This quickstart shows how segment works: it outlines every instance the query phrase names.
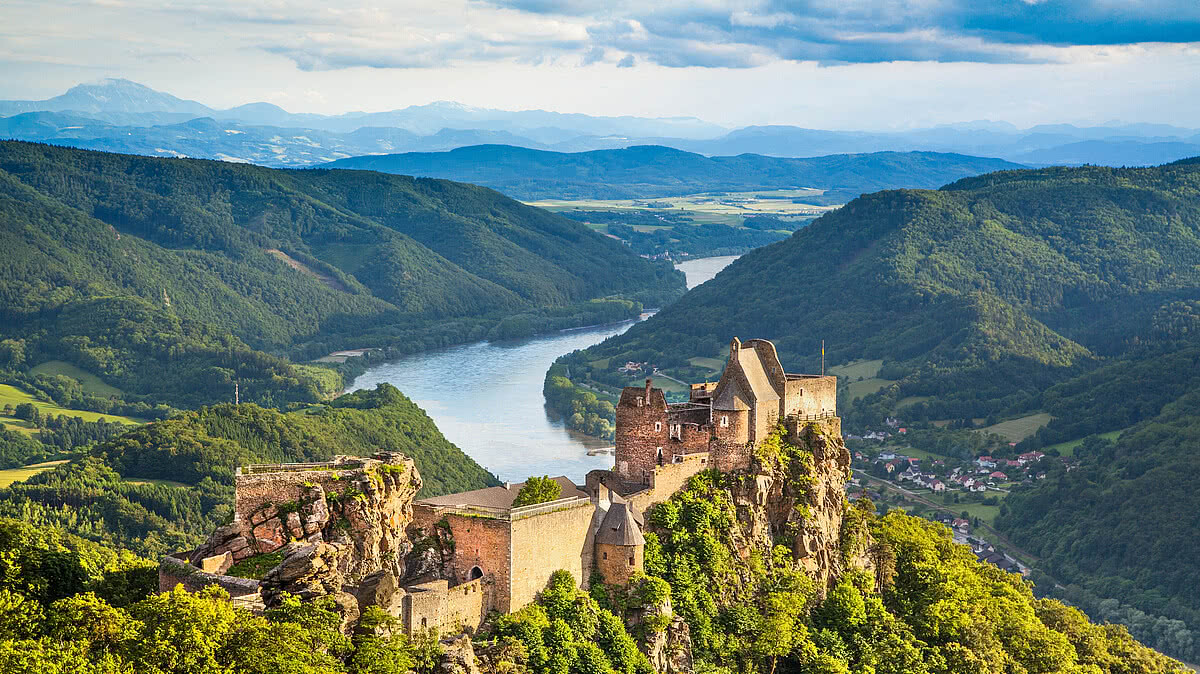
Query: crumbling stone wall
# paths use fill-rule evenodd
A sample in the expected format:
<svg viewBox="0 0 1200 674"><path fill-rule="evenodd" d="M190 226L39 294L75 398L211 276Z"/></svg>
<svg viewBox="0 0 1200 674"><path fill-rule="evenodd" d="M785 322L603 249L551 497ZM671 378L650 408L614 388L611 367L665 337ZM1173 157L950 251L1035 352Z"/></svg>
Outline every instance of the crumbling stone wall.
<svg viewBox="0 0 1200 674"><path fill-rule="evenodd" d="M670 443L667 405L663 391L651 388L648 379L645 387L626 387L621 394L616 410L616 425L614 446L616 471L624 480L648 484L649 474L657 464L660 447L664 452Z"/></svg>
<svg viewBox="0 0 1200 674"><path fill-rule="evenodd" d="M489 600L493 595L491 578L481 578L451 587L446 580L438 580L408 587L403 602L401 622L407 634L411 634L428 629L435 629L444 634L467 630L474 631L480 626L492 607Z"/></svg>
<svg viewBox="0 0 1200 674"><path fill-rule="evenodd" d="M159 572L159 592L167 592L173 590L176 585L182 585L184 589L190 592L196 592L210 585L217 585L228 591L232 598L256 594L259 590L259 582L254 580L232 577L204 571L179 557L168 555L160 559Z"/></svg>
<svg viewBox="0 0 1200 674"><path fill-rule="evenodd" d="M790 375L787 384L787 394L784 399L785 404L783 412L785 416L792 415L818 416L824 414L832 415L836 413L836 400L837 378L833 376L809 375Z"/></svg>

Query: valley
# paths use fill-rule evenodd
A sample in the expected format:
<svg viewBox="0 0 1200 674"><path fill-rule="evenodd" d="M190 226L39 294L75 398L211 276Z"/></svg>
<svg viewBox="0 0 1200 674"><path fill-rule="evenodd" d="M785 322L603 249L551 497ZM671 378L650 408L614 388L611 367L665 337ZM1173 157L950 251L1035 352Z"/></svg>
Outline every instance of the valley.
<svg viewBox="0 0 1200 674"><path fill-rule="evenodd" d="M968 2L546 2L154 2L0 1L0 674L1196 674L1200 647L1200 212L1200 5L1195 0Z"/></svg>

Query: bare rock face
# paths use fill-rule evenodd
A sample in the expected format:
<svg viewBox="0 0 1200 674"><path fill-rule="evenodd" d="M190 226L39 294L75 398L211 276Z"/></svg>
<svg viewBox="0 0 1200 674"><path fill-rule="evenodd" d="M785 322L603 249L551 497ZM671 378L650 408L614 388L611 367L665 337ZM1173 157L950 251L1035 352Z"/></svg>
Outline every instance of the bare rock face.
<svg viewBox="0 0 1200 674"><path fill-rule="evenodd" d="M841 575L843 565L839 548L845 504L844 485L849 476L850 454L841 437L840 424L835 420L790 427L787 442L800 448L802 455L811 454L809 459L791 461L788 465L775 461L756 460L752 469L731 492L737 511L737 525L733 533L735 546L744 558L756 549L767 555L777 542L790 540L794 556L816 581L818 588L826 588Z"/></svg>
<svg viewBox="0 0 1200 674"><path fill-rule="evenodd" d="M436 674L480 674L473 646L470 637L464 634L441 641L440 645L443 650L443 655L435 669Z"/></svg>
<svg viewBox="0 0 1200 674"><path fill-rule="evenodd" d="M630 618L632 623L656 622L661 624L664 618L667 623L666 628L659 631L647 631L644 641L638 645L646 655L657 674L690 674L693 670L692 645L689 626L681 616L674 614L669 597L659 605L648 607Z"/></svg>
<svg viewBox="0 0 1200 674"><path fill-rule="evenodd" d="M444 552L453 549L453 542L448 540L449 532L433 526L429 530L413 526L408 531L411 547L404 560L404 573L400 580L402 587L442 579L453 582L455 580L451 562L453 557Z"/></svg>
<svg viewBox="0 0 1200 674"><path fill-rule="evenodd" d="M306 600L341 593L344 583L344 577L338 569L341 557L345 556L346 548L319 542L306 544L292 543L283 548L284 557L281 563L267 573L260 585L264 603L269 607L278 605L284 592Z"/></svg>
<svg viewBox="0 0 1200 674"><path fill-rule="evenodd" d="M412 518L412 501L423 484L412 460L399 453L376 454L383 463L364 470L351 489L342 493L340 498L328 499L331 523L325 526L324 537L350 547L352 551L342 559L341 571L349 577L357 579L379 570L386 570L396 577L404 575L404 558L411 549L405 529Z"/></svg>
<svg viewBox="0 0 1200 674"><path fill-rule="evenodd" d="M387 570L381 570L366 577L359 585L354 594L361 610L365 611L372 606L378 607L394 617L400 618L403 599L406 594L405 590L400 587L394 574Z"/></svg>

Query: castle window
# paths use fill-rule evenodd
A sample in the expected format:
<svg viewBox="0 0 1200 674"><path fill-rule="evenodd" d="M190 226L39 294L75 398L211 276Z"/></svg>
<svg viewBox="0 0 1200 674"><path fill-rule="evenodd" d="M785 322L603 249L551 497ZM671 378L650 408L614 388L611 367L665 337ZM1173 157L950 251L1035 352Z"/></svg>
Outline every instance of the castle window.
<svg viewBox="0 0 1200 674"><path fill-rule="evenodd" d="M634 565L634 557L630 556L632 557L629 557L629 565L632 566Z"/></svg>
<svg viewBox="0 0 1200 674"><path fill-rule="evenodd" d="M662 426L661 422L656 422L655 425L655 429L656 433L661 431L661 426Z"/></svg>
<svg viewBox="0 0 1200 674"><path fill-rule="evenodd" d="M603 559L606 560L607 560L607 552L603 552Z"/></svg>
<svg viewBox="0 0 1200 674"><path fill-rule="evenodd" d="M642 396L639 396L636 398L638 407L642 407L644 403L644 400Z"/></svg>
<svg viewBox="0 0 1200 674"><path fill-rule="evenodd" d="M729 427L728 416L723 415L721 418L720 422L720 426L723 427Z"/></svg>

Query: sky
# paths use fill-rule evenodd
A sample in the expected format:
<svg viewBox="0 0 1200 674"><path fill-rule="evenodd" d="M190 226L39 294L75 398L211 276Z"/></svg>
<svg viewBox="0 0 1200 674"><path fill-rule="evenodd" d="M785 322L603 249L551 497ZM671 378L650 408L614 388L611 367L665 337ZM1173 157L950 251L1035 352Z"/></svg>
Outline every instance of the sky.
<svg viewBox="0 0 1200 674"><path fill-rule="evenodd" d="M754 124L783 124L832 129L899 129L984 119L1007 121L1022 127L1040 123L1100 124L1116 120L1200 127L1200 0L656 0L396 0L3 0L0 4L0 99L43 99L79 83L119 76L218 108L265 100L293 112L381 111L440 100L501 109L542 109L600 115L693 116L730 127Z"/></svg>

